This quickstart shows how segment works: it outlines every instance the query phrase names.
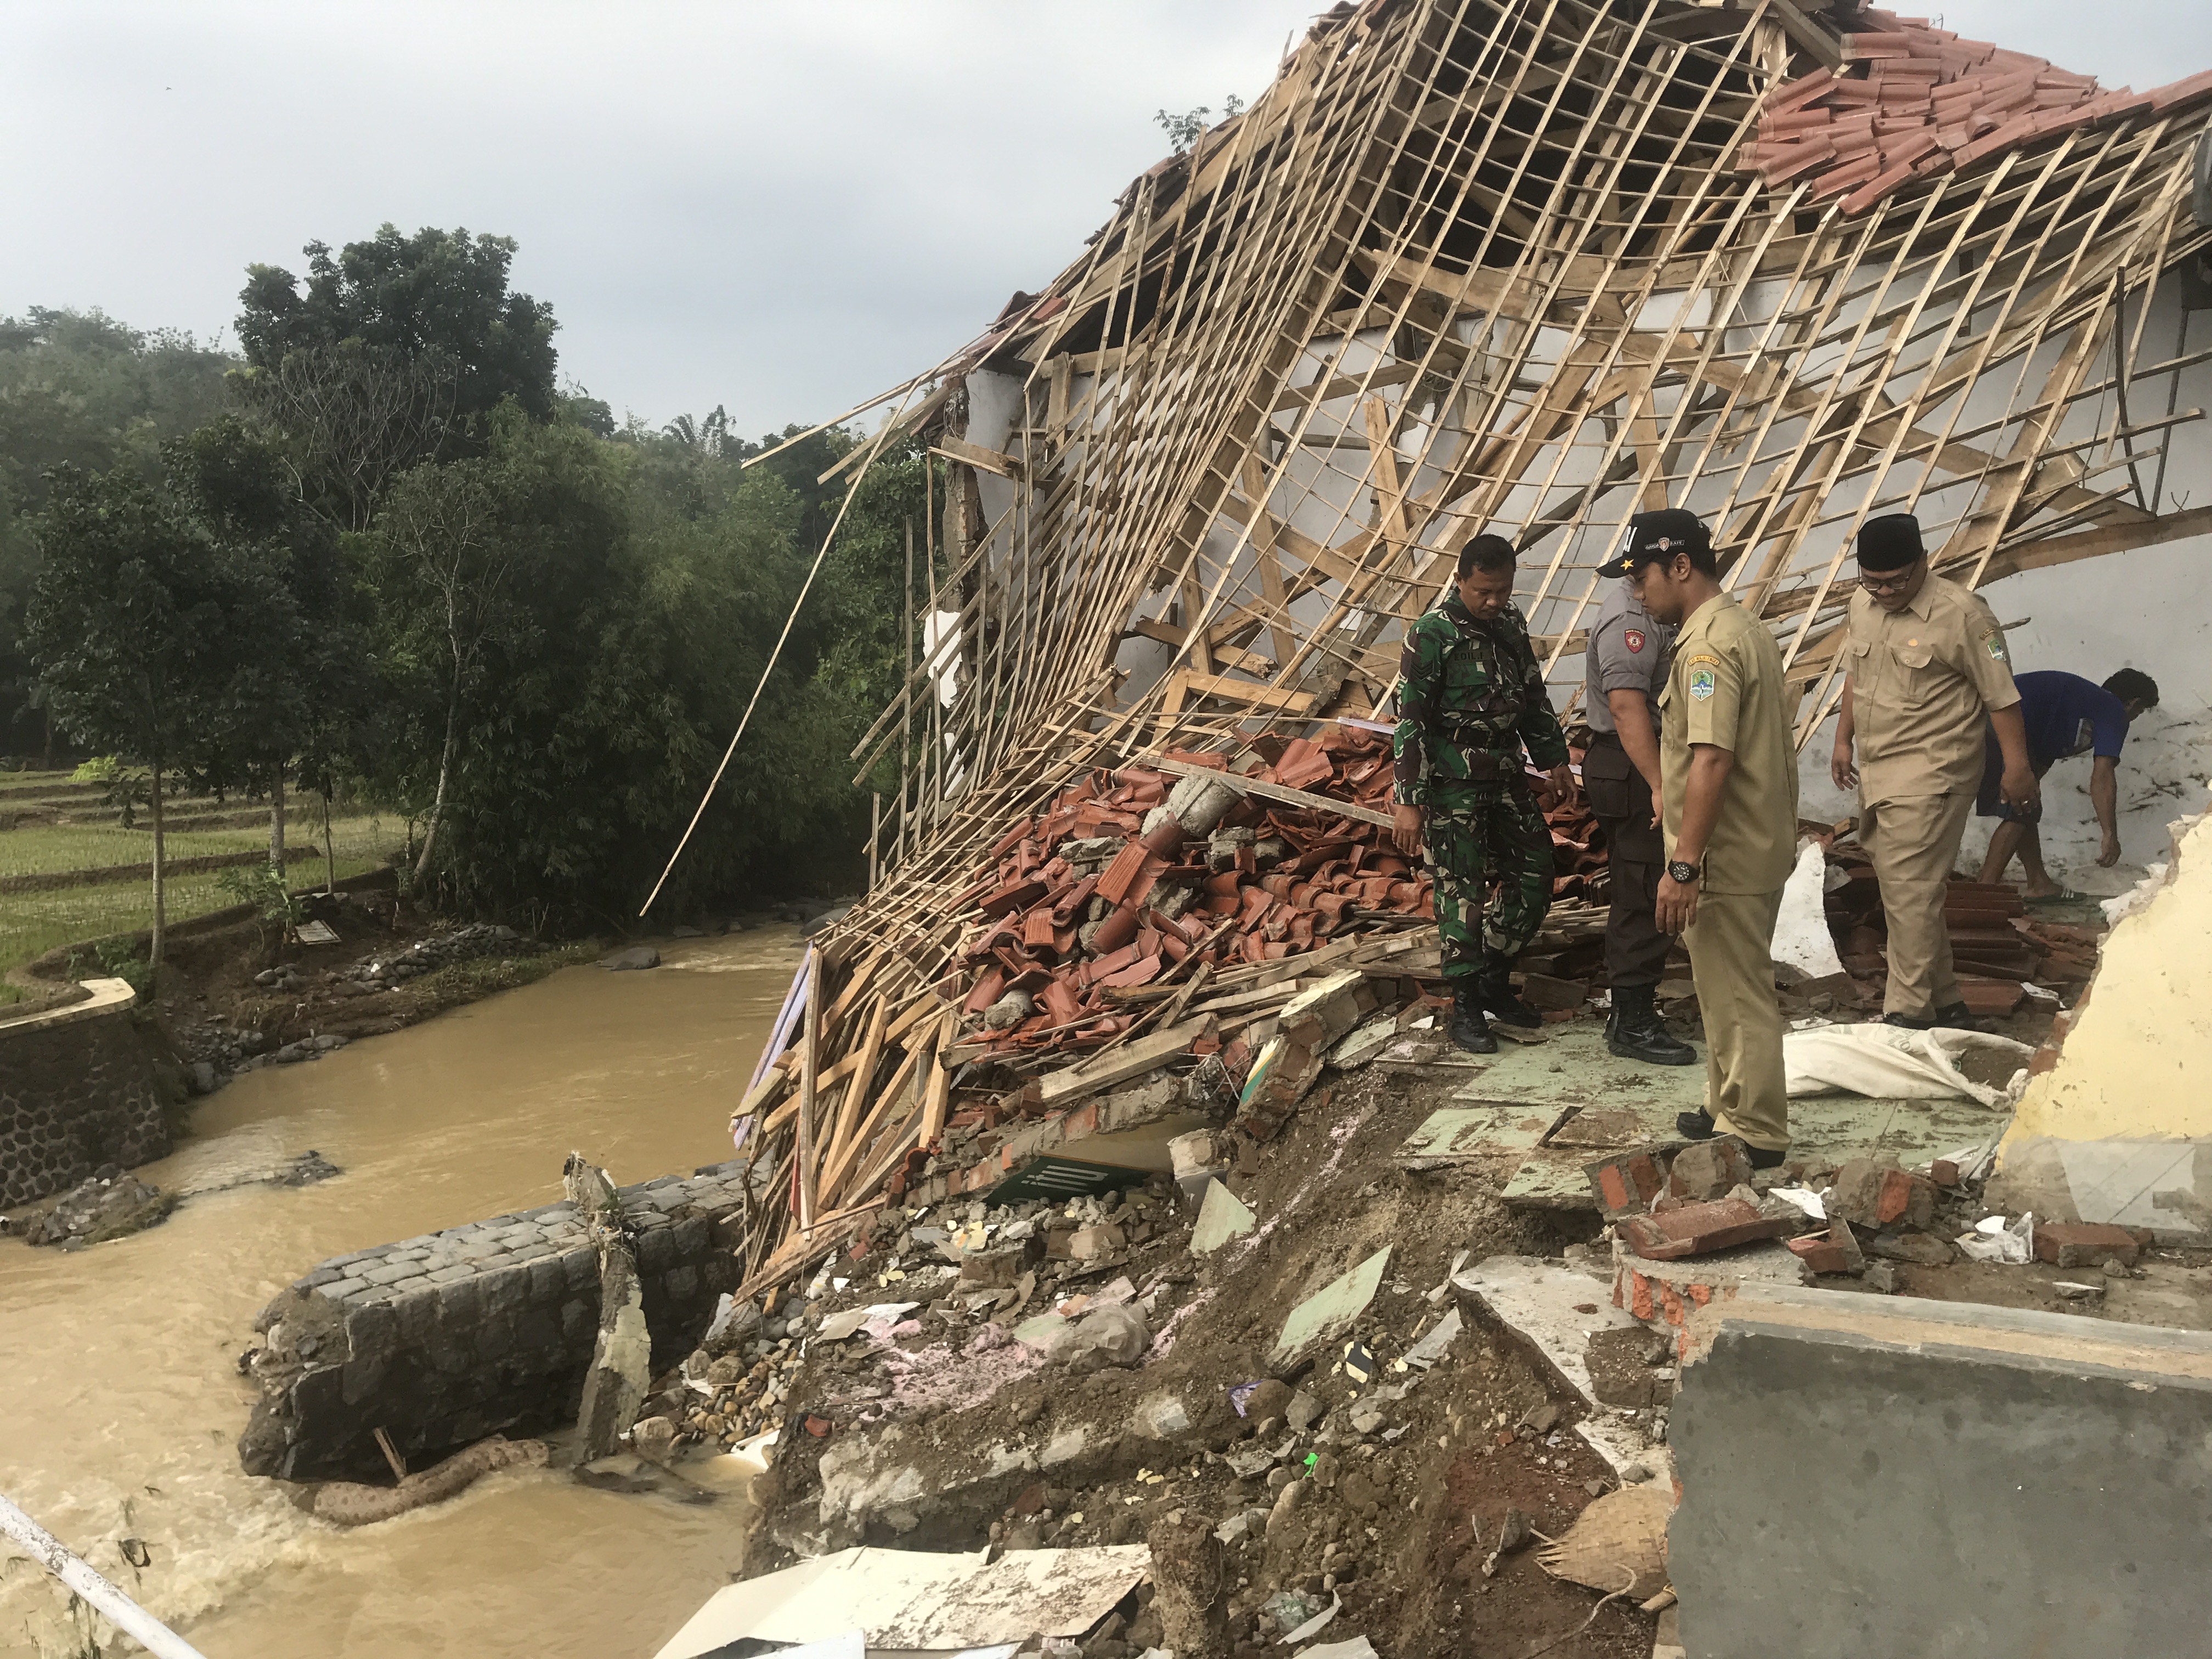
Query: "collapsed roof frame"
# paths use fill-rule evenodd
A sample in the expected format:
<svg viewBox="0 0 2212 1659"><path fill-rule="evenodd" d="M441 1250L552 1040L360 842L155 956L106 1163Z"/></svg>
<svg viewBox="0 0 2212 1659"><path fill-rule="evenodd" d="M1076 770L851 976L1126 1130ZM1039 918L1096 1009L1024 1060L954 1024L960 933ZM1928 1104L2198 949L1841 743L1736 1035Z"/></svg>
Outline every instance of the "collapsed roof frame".
<svg viewBox="0 0 2212 1659"><path fill-rule="evenodd" d="M1777 630L1806 739L1834 705L1850 537L1875 513L1918 512L1942 571L1974 586L2016 571L2206 532L2212 513L2157 513L2164 434L2201 414L2156 398L2197 356L2161 357L2144 336L2156 288L2212 240L2189 216L2191 152L2203 129L2212 76L2153 94L2099 94L2083 77L2027 73L2025 116L1983 115L1960 93L1994 50L1881 14L1760 0L1738 7L1666 0L1376 0L1322 18L1255 105L1138 179L1081 258L934 373L935 388L894 426L927 432L949 465L945 608L958 613L854 753L864 776L896 744L902 774L880 887L823 941L836 998L806 1021L810 1050L891 1066L887 1021L914 1047L865 1164L933 1137L945 1083L922 1061L955 1028L929 994L973 919L957 901L1003 827L1082 770L1164 747L1219 748L1258 726L1382 714L1403 623L1438 599L1460 547L1486 528L1511 535L1523 555L1516 593L1549 672L1579 650L1619 526L1648 506L1688 506L1712 526L1727 586ZM1865 142L1804 163L1776 160L1820 102ZM970 390L1012 390L1008 434L975 443ZM794 1183L816 1214L811 1129ZM1920 107L1865 84L1883 70Z"/></svg>

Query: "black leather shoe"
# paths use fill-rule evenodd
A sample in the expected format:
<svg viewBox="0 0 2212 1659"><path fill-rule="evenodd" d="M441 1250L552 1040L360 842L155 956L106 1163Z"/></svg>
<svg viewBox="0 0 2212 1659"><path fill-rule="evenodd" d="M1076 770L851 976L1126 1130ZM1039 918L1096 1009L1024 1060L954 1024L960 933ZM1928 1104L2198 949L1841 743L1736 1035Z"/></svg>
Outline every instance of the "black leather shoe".
<svg viewBox="0 0 2212 1659"><path fill-rule="evenodd" d="M1480 996L1470 982L1462 979L1455 987L1453 1006L1447 1023L1447 1035L1453 1047L1464 1052L1487 1054L1498 1052L1498 1042L1487 1028Z"/></svg>
<svg viewBox="0 0 2212 1659"><path fill-rule="evenodd" d="M1516 994L1510 984L1510 971L1495 969L1486 972L1476 983L1480 1010L1508 1024L1524 1029L1534 1029L1543 1024L1540 1012Z"/></svg>
<svg viewBox="0 0 2212 1659"><path fill-rule="evenodd" d="M1930 1022L1933 1027L1986 1032L1989 1028L1987 1024L1972 1014L1967 1004L1962 1000L1936 1010Z"/></svg>
<svg viewBox="0 0 2212 1659"><path fill-rule="evenodd" d="M1939 1022L1930 1019L1916 1018L1899 1012L1890 1012L1884 1016L1883 1023L1895 1028L1914 1030L1928 1030Z"/></svg>
<svg viewBox="0 0 2212 1659"><path fill-rule="evenodd" d="M1772 1169L1780 1165L1786 1160L1787 1153L1784 1149L1769 1150L1751 1146L1746 1142L1746 1150L1751 1166L1755 1170Z"/></svg>
<svg viewBox="0 0 2212 1659"><path fill-rule="evenodd" d="M1650 987L1615 988L1611 994L1613 1006L1605 1030L1608 1049L1615 1056L1667 1066L1686 1066L1697 1062L1696 1050L1671 1034L1655 1006L1653 989Z"/></svg>

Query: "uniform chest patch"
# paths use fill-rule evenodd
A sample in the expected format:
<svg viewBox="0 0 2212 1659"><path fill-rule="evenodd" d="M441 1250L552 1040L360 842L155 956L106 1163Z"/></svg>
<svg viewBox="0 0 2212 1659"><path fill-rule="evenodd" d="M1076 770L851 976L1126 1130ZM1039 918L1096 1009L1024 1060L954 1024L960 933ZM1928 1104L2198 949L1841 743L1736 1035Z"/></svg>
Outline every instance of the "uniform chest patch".
<svg viewBox="0 0 2212 1659"><path fill-rule="evenodd" d="M1687 692L1692 699L1702 701L1709 699L1715 694L1716 684L1713 672L1710 667L1698 666L1690 670L1687 678Z"/></svg>
<svg viewBox="0 0 2212 1659"><path fill-rule="evenodd" d="M1624 629L1623 640L1627 650L1632 653L1640 653L1645 645L1645 635L1641 630L1633 629Z"/></svg>

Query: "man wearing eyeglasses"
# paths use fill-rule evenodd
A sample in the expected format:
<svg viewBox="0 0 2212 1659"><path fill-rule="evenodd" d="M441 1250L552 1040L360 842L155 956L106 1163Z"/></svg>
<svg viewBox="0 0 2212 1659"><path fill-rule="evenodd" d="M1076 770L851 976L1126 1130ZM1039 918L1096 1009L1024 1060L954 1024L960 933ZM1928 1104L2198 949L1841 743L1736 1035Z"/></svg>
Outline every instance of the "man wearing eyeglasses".
<svg viewBox="0 0 2212 1659"><path fill-rule="evenodd" d="M1838 788L1860 793L1859 835L1881 884L1887 931L1887 1024L1910 1029L1971 1026L1943 918L1946 889L1983 779L1984 729L1994 729L2003 757L1998 793L2008 807L2032 807L2040 798L2003 635L1987 604L1963 586L1930 573L1917 519L1900 513L1869 520L1860 530L1856 550L1861 584L1850 600L1844 654L1845 680L1830 772Z"/></svg>

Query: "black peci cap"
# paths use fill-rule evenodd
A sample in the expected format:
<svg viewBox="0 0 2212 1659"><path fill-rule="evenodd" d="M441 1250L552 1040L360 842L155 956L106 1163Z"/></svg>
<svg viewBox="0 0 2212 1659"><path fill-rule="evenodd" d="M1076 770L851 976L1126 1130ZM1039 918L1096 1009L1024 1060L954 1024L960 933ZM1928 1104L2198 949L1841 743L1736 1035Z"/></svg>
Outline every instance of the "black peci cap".
<svg viewBox="0 0 2212 1659"><path fill-rule="evenodd" d="M1678 551L1703 551L1711 545L1708 531L1694 514L1685 509L1666 508L1638 514L1629 518L1620 549L1613 558L1599 568L1598 574L1611 577L1626 576L1642 565L1664 561Z"/></svg>
<svg viewBox="0 0 2212 1659"><path fill-rule="evenodd" d="M1880 573L1904 568L1922 556L1924 550L1917 520L1911 514L1896 514L1869 520L1861 526L1856 540L1856 560L1861 569Z"/></svg>

